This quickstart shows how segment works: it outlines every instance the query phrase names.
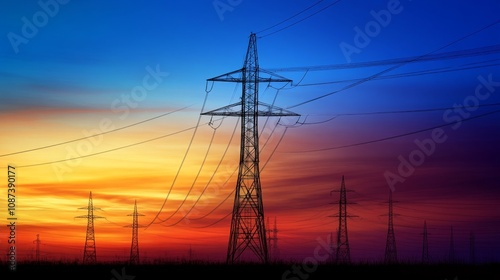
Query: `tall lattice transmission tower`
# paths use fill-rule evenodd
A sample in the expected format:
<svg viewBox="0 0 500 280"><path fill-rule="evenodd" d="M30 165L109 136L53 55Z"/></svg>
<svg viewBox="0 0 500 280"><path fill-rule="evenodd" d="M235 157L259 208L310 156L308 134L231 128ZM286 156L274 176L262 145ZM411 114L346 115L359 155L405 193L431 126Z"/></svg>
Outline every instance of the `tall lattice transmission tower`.
<svg viewBox="0 0 500 280"><path fill-rule="evenodd" d="M134 209L133 213L128 215L128 216L132 216L133 218L132 224L125 227L131 227L132 229L132 237L129 262L131 264L140 264L139 253L138 231L139 226L140 227L138 220L139 215L140 216L145 216L142 214L138 213L137 208L137 201L135 201L134 204Z"/></svg>
<svg viewBox="0 0 500 280"><path fill-rule="evenodd" d="M38 264L40 261L40 246L41 240L39 238L39 234L35 235L37 236L36 240L35 240L32 242L36 244L35 247L35 260Z"/></svg>
<svg viewBox="0 0 500 280"><path fill-rule="evenodd" d="M392 190L390 190L389 195L389 202L388 200L389 205L388 220L388 230L386 243L385 254L384 262L387 263L397 263L397 253L395 236L394 231L393 219L394 215L393 211L393 207Z"/></svg>
<svg viewBox="0 0 500 280"><path fill-rule="evenodd" d="M423 238L422 257L422 263L427 264L429 263L428 243L428 237L427 226L426 221L424 221Z"/></svg>
<svg viewBox="0 0 500 280"><path fill-rule="evenodd" d="M269 247L269 258L274 261L278 260L280 256L280 252L278 246L278 238L277 233L278 233L276 217L274 219L274 224L272 228L269 221L269 216L267 219L267 226Z"/></svg>
<svg viewBox="0 0 500 280"><path fill-rule="evenodd" d="M83 218L87 219L87 226L85 244L84 249L83 264L94 264L97 262L96 257L95 234L94 227L94 219L103 218L102 216L98 216L94 215L94 210L102 210L99 208L95 208L93 205L92 192L90 192L88 206L80 208L78 209L87 209L88 213L85 215L78 216L75 218Z"/></svg>
<svg viewBox="0 0 500 280"><path fill-rule="evenodd" d="M347 214L347 194L348 190L346 189L344 176L342 176L341 184L339 192L340 192L340 198L338 202L339 211L337 215L333 215L332 217L338 217L338 226L336 239L335 258L334 262L341 264L347 264L351 263L350 248L348 239L347 218L350 217L356 217ZM335 190L329 193L335 192L335 191Z"/></svg>
<svg viewBox="0 0 500 280"><path fill-rule="evenodd" d="M258 97L259 83L283 82L290 83L291 80L259 68L257 49L256 35L251 32L244 64L242 68L207 80L207 82L234 82L242 84L242 92L241 101L218 109L202 113L200 115L223 116L233 116L241 118L241 135L239 169L235 193L226 261L232 263L239 261L247 261L268 262L268 255L260 175L259 160L259 147L258 120L260 116L300 116L290 111L261 102ZM260 77L261 72L265 73L268 77Z"/></svg>

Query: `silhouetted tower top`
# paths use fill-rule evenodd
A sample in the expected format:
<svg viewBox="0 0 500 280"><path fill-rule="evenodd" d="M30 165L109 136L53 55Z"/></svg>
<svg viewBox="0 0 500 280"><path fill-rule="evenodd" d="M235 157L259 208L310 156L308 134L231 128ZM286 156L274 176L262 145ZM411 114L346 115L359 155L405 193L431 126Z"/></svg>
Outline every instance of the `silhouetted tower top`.
<svg viewBox="0 0 500 280"><path fill-rule="evenodd" d="M397 255L396 243L394 231L393 219L394 215L393 211L393 207L392 190L390 190L389 193L389 201L388 226L388 230L386 243L385 254L384 262L387 263L396 263L398 262Z"/></svg>
<svg viewBox="0 0 500 280"><path fill-rule="evenodd" d="M260 69L258 60L256 35L251 32L244 64L242 68L207 80L207 82L236 82L242 84L242 94L240 102L234 103L218 109L201 113L201 115L222 116L233 116L241 118L241 132L239 169L234 200L226 262L231 263L248 260L268 263L267 233L265 228L264 211L260 178L258 120L259 116L299 116L299 115L278 107L260 102L258 97L259 83L284 82L288 83L292 81L268 71ZM261 72L265 73L267 77L260 77Z"/></svg>
<svg viewBox="0 0 500 280"><path fill-rule="evenodd" d="M76 218L87 218L87 225L85 245L84 249L83 264L94 264L97 262L96 255L95 237L94 224L94 219L98 218L102 218L104 217L94 215L94 210L102 210L99 208L95 208L93 205L92 192L90 192L88 206L80 208L78 209L87 209L88 213L85 215L77 216Z"/></svg>
<svg viewBox="0 0 500 280"><path fill-rule="evenodd" d="M138 264L140 263L139 252L138 229L140 227L138 221L138 216L144 216L143 214L139 214L137 211L137 202L135 199L134 205L134 209L133 213L128 215L133 217L132 225L126 226L132 228L132 239L130 253L129 263L132 264Z"/></svg>
<svg viewBox="0 0 500 280"><path fill-rule="evenodd" d="M340 189L340 198L338 202L338 209L339 211L337 215L333 215L333 217L338 217L338 225L336 241L335 258L335 263L342 263L347 264L351 263L350 247L348 239L347 218L350 217L356 217L347 214L347 188L346 190L344 175L342 177ZM334 192L333 190L330 194Z"/></svg>

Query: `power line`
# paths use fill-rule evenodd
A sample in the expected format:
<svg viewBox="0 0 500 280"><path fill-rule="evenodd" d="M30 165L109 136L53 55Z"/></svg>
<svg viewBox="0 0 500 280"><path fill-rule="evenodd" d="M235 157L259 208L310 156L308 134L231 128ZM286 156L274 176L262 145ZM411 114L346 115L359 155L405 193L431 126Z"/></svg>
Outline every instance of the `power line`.
<svg viewBox="0 0 500 280"><path fill-rule="evenodd" d="M214 212L216 210L230 197L234 194L235 190L233 188L233 191L228 194L218 205L206 214L204 216L196 218L192 218L192 220L197 220L202 219L208 216ZM264 168L268 163L282 141L287 130L288 129L285 129L278 142L264 164L261 169L261 172L263 172ZM185 216L181 219L175 223L168 226L172 226L177 224L189 214L195 206L198 201L201 197L203 193L208 186L208 182L207 185L198 199ZM225 185L238 169L238 167L236 167L233 171L232 173L227 179L224 184ZM225 219L225 216L224 218L220 220L213 224L211 225L213 225ZM269 137L269 139L274 132L275 130L274 128ZM233 136L235 131L236 130L233 130ZM225 148L227 152L227 149L229 146ZM215 174L215 172L213 176L212 174L212 179ZM222 158L220 163L219 161L219 165L222 161ZM260 152L261 152L263 148L259 151ZM278 126L276 124L275 128ZM217 170L219 166L215 169ZM232 140L232 135L231 138Z"/></svg>
<svg viewBox="0 0 500 280"><path fill-rule="evenodd" d="M184 199L180 204L176 210L172 212L168 218L164 219L159 219L162 221L160 222L165 222L171 219L181 208L187 200L201 172L203 168L209 153L215 137L217 129L214 129L206 152L199 169L193 181L193 182Z"/></svg>
<svg viewBox="0 0 500 280"><path fill-rule="evenodd" d="M360 80L341 89L300 103L287 108L293 108L328 96L350 88L376 78L380 76L384 73L388 72L405 64L411 62L418 60L421 58L429 57L434 51L426 55L423 55L419 57L408 58L401 64L399 64L369 77ZM86 137L71 140L50 145L27 150L6 154L0 155L0 157L23 153L38 150L44 149L77 141L109 133L147 122L184 109L190 106L186 106L186 107L142 121L120 128ZM188 130L193 129L197 130L197 126L174 133L165 135L155 138L132 144L101 152L63 160L20 166L18 167L30 167L62 162L70 160L93 156L130 147L170 136ZM496 24L500 21L496 21L472 33L454 41L438 49L440 50L466 38L475 34Z"/></svg>
<svg viewBox="0 0 500 280"><path fill-rule="evenodd" d="M29 152L45 149L62 145L83 140L97 136L98 136L114 132L135 126L141 124L160 118L171 114L185 109L191 106L191 105L173 111L156 116L145 120L141 121L125 126L119 128L104 132L95 134L88 136L75 139L57 143L30 149L0 155L0 157L2 157L19 154Z"/></svg>
<svg viewBox="0 0 500 280"><path fill-rule="evenodd" d="M319 13L325 10L341 1L342 0L338 0L334 2L321 9L310 15L300 20L282 28L276 31L269 33L265 35L260 36L259 39L262 38L269 36L284 30L297 24Z"/></svg>
<svg viewBox="0 0 500 280"><path fill-rule="evenodd" d="M303 13L317 5L321 3L324 0L320 0L318 1L312 5L290 17L269 27L262 30L258 32L256 32L256 34L261 33L277 26L299 15Z"/></svg>
<svg viewBox="0 0 500 280"><path fill-rule="evenodd" d="M266 68L266 70L274 72L292 72L315 71L324 71L346 69L350 69L371 67L413 62L420 62L455 59L474 56L480 56L492 54L500 52L500 43L495 45L492 45L456 51L445 52L434 54L430 53L425 55L419 56L404 57L372 61L352 63L336 64L327 65L307 66L276 68Z"/></svg>
<svg viewBox="0 0 500 280"><path fill-rule="evenodd" d="M223 154L215 169L210 178L207 182L204 188L199 196L192 206L181 219L174 223L167 226L174 226L176 225L186 218L190 213L196 206L212 181L221 165L228 151L234 136L237 128L238 128L239 118L236 123L229 141ZM228 181L231 176L230 175L224 184L225 185ZM237 169L235 169L231 175L234 174ZM211 213L216 210L212 210L209 214L211 214ZM225 202L226 198L223 202ZM204 216L205 217L209 215Z"/></svg>
<svg viewBox="0 0 500 280"><path fill-rule="evenodd" d="M498 20L485 26L473 32L468 34L445 45L435 50L423 55L414 58L408 61L400 63L379 72L375 74L365 78L359 81L348 85L338 90L310 99L288 107L285 109L290 109L321 99L340 92L354 87L374 79L382 75L398 68L409 63L417 61L421 58L443 49L461 41L486 29L490 27L495 25L500 22L500 20Z"/></svg>
<svg viewBox="0 0 500 280"><path fill-rule="evenodd" d="M192 127L175 132L157 137L138 142L123 146L103 151L71 158L60 160L45 162L27 165L22 165L16 167L20 168L25 168L44 165L62 162L94 156L111 152L131 147L158 140L164 138L172 136L184 132L195 129L201 125L197 125ZM1 168L7 168L5 167L0 167ZM204 125L208 124L207 122L206 124L202 124Z"/></svg>
<svg viewBox="0 0 500 280"><path fill-rule="evenodd" d="M444 68L438 68L430 69L419 71L408 72L397 74L378 76L372 80L377 80L398 78L402 78L416 76L435 74L440 74L450 72L462 71L467 70L483 68L488 67L499 66L498 62L493 64L487 64L471 66L455 68L448 67ZM332 84L342 83L349 82L355 82L363 79L344 79L346 80L341 80L326 82L321 82L305 84L298 84L295 86L314 86ZM496 61L499 59L491 60L492 61Z"/></svg>
<svg viewBox="0 0 500 280"><path fill-rule="evenodd" d="M143 144L161 139L172 136L191 130L196 129L197 127L211 124L209 122L199 125L191 127L171 133L163 135L157 137L134 143L103 151L71 158L67 159L58 160L39 163L16 166L19 168L25 168L45 165L57 163L84 158L91 157L135 146ZM338 114L331 118L327 120L319 122L310 123L306 123L305 121L301 123L297 122L298 126L305 125L309 125L325 123L330 121L340 116L346 116L369 115L386 114L409 113L413 113L426 112L446 110L455 108L430 108L428 109L423 109L391 111L368 112L354 113L344 113ZM482 104L475 107L497 106L500 105L500 103L494 103L492 104ZM278 125L285 126L285 125L277 123ZM289 127L294 127L296 126L286 126ZM5 169L7 167L0 167ZM468 108L467 106L462 108ZM52 145L58 145L57 143ZM353 145L359 145L358 143ZM36 149L42 149L42 147ZM342 146L337 148L343 148ZM25 152L21 151L17 153ZM421 132L419 131L414 133ZM224 119L224 117L220 119Z"/></svg>
<svg viewBox="0 0 500 280"><path fill-rule="evenodd" d="M299 153L316 152L323 151L332 150L351 147L363 145L370 144L403 137L439 128L447 126L454 124L455 123L448 123L439 125L428 128L418 130L406 133L396 135L382 138L378 139L351 144L339 146L319 149L309 150L285 152L286 153ZM500 110L494 111L479 115L462 120L462 122L498 113L500 113Z"/></svg>
<svg viewBox="0 0 500 280"><path fill-rule="evenodd" d="M282 125L291 128L299 127L303 125L314 125L326 123L335 119L342 116L353 116L374 115L391 114L414 113L430 112L437 111L441 111L455 109L454 107L445 107L443 108L435 108L423 109L405 110L383 111L368 112L354 113L341 113L337 114L330 118L326 120L315 122L306 122L308 115L302 122L298 122L292 126L288 125ZM472 108L492 106L499 106L500 103L494 103L492 104L483 104L476 106L464 106L461 108Z"/></svg>
<svg viewBox="0 0 500 280"><path fill-rule="evenodd" d="M365 112L355 113L342 113L336 114L332 117L326 120L315 122L306 122L308 116L305 117L304 121L300 122L297 121L297 123L293 125L282 125L290 128L294 128L299 127L303 125L314 125L326 123L335 119L342 116L352 116L375 115L394 114L415 113L432 112L439 111L452 110L457 108L451 107L444 107L440 108L414 109L403 110L383 111ZM491 104L482 104L475 106L462 106L461 108L467 109L468 108L474 108L496 106L500 106L500 103L493 103Z"/></svg>
<svg viewBox="0 0 500 280"><path fill-rule="evenodd" d="M189 152L190 149L196 134L197 130L200 125L201 118L201 114L198 118L197 123L187 148L186 153L185 153L180 165L174 178L172 182L168 192L159 210L153 219L146 227L147 228L157 219L159 215L162 211L167 201L175 183L178 177ZM201 110L201 112L203 112L208 98L208 90L205 95L205 96Z"/></svg>
<svg viewBox="0 0 500 280"><path fill-rule="evenodd" d="M190 212L194 209L201 198L204 192L205 192L223 160L232 140L236 130L238 124L237 122L233 132L231 138L227 147L212 176L201 193L196 201L183 217L176 222L167 226L170 227L176 225L188 216ZM270 155L262 166L261 173L267 165L279 146L282 141L287 130L286 127L284 131ZM222 202L221 202L214 208L209 212L203 216L198 218L192 218L192 220L198 220L206 217L212 213L220 207L227 199L233 195L234 189L229 195L224 198ZM232 175L227 178L224 184L225 186L229 180L232 176L238 169L238 167L233 170ZM269 140L274 133L278 123L277 123L273 129L268 139ZM258 152L261 153L264 147ZM219 222L223 220L222 218Z"/></svg>

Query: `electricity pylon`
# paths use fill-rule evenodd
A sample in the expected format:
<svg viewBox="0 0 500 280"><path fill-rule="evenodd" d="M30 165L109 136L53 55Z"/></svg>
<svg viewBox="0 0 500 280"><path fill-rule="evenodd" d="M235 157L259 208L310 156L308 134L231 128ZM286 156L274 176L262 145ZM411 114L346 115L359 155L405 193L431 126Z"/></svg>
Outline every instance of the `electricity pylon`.
<svg viewBox="0 0 500 280"><path fill-rule="evenodd" d="M471 264L475 264L476 263L475 248L475 238L474 233L472 230L470 233L470 245L469 260Z"/></svg>
<svg viewBox="0 0 500 280"><path fill-rule="evenodd" d="M330 244L329 249L329 256L328 261L332 263L335 263L336 257L337 248L336 239L337 238L339 233L337 227L337 231L335 235L333 232L329 235L329 240ZM335 241L334 239L335 237Z"/></svg>
<svg viewBox="0 0 500 280"><path fill-rule="evenodd" d="M395 236L394 232L393 219L394 216L393 209L392 190L390 190L389 203L388 224L388 230L386 243L385 254L385 260L384 258L385 263L397 263L397 253Z"/></svg>
<svg viewBox="0 0 500 280"><path fill-rule="evenodd" d="M94 210L101 210L100 208L96 208L93 206L92 193L90 191L88 206L80 208L78 209L87 209L89 214L85 215L77 216L76 218L87 218L87 225L85 245L84 249L83 264L94 264L97 262L96 257L95 234L94 227L94 219L99 218L104 218L101 216L94 216Z"/></svg>
<svg viewBox="0 0 500 280"><path fill-rule="evenodd" d="M451 226L450 231L450 238L449 255L449 262L451 263L455 263L456 261L455 254L454 241L453 230L453 226Z"/></svg>
<svg viewBox="0 0 500 280"><path fill-rule="evenodd" d="M39 234L37 234L37 239L32 242L36 244L35 251L35 260L38 264L40 260L40 246L41 240L39 238Z"/></svg>
<svg viewBox="0 0 500 280"><path fill-rule="evenodd" d="M276 216L274 219L274 227L271 228L271 226L269 222L269 216L267 219L268 234L269 232L268 238L270 251L269 252L270 257L273 261L277 261L279 257L278 241L278 237L277 235L278 231L277 227Z"/></svg>
<svg viewBox="0 0 500 280"><path fill-rule="evenodd" d="M424 221L423 239L422 256L422 263L427 264L429 263L428 244L428 235L426 221Z"/></svg>
<svg viewBox="0 0 500 280"><path fill-rule="evenodd" d="M339 191L340 193L340 198L338 202L339 210L339 214L331 216L334 217L338 217L338 225L336 241L335 256L335 263L347 264L351 263L350 250L348 239L347 218L350 217L356 217L347 214L347 192L345 184L344 176L342 176L341 186ZM333 190L330 194L334 192Z"/></svg>
<svg viewBox="0 0 500 280"><path fill-rule="evenodd" d="M139 264L140 261L139 256L138 234L138 228L140 227L138 221L138 216L144 216L144 215L137 212L137 202L135 201L134 205L134 209L133 213L128 215L133 217L133 220L132 225L125 226L127 227L131 227L132 229L132 238L130 254L130 258L129 260L130 264Z"/></svg>
<svg viewBox="0 0 500 280"><path fill-rule="evenodd" d="M223 116L233 116L241 118L241 135L239 169L235 193L226 261L232 263L245 260L245 258L256 258L258 262L268 263L268 254L260 176L259 159L258 117L263 116L300 116L297 114L275 106L260 102L258 97L259 83L282 82L291 83L291 80L259 68L256 39L256 35L251 32L243 68L213 78L207 79L207 82L234 82L242 84L242 92L241 101L218 109L202 113L200 115ZM261 72L270 77L260 77Z"/></svg>

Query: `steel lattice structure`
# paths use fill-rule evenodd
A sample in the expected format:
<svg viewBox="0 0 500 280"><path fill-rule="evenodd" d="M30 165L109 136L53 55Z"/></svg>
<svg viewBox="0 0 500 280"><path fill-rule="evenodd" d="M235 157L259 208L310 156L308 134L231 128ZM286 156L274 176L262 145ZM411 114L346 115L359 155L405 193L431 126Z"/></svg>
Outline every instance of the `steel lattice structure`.
<svg viewBox="0 0 500 280"><path fill-rule="evenodd" d="M35 255L35 260L37 263L40 262L40 246L41 240L39 238L39 234L37 234L37 239L32 242L36 244Z"/></svg>
<svg viewBox="0 0 500 280"><path fill-rule="evenodd" d="M338 226L336 239L335 258L334 262L339 263L347 264L351 263L350 250L348 239L347 218L350 217L356 217L347 214L347 189L346 189L344 176L342 176L340 191L340 198L338 202L339 209L339 213L332 217L338 217Z"/></svg>
<svg viewBox="0 0 500 280"><path fill-rule="evenodd" d="M388 224L388 230L386 243L385 254L385 263L397 263L397 253L395 236L394 231L393 219L394 215L393 211L393 207L392 190L390 190L389 195L389 203Z"/></svg>
<svg viewBox="0 0 500 280"><path fill-rule="evenodd" d="M450 238L449 255L449 261L450 263L454 263L456 262L455 251L454 242L453 225L450 229Z"/></svg>
<svg viewBox="0 0 500 280"><path fill-rule="evenodd" d="M97 262L96 255L95 234L94 227L94 219L98 218L102 218L104 217L94 215L94 210L102 210L99 208L95 208L93 205L92 192L90 192L88 206L80 208L78 209L88 209L88 215L77 216L76 218L87 218L87 225L85 245L84 249L83 264L94 264Z"/></svg>
<svg viewBox="0 0 500 280"><path fill-rule="evenodd" d="M276 261L280 258L280 254L278 246L278 238L277 233L278 233L276 217L274 219L274 225L272 228L269 220L269 216L267 219L267 224L268 230L267 228L268 233L269 251L269 256L272 261Z"/></svg>
<svg viewBox="0 0 500 280"><path fill-rule="evenodd" d="M422 263L427 264L429 263L428 244L428 238L427 225L425 220L424 222L423 240L422 257Z"/></svg>
<svg viewBox="0 0 500 280"><path fill-rule="evenodd" d="M253 256L259 262L268 263L268 253L261 186L259 162L259 150L258 117L263 116L300 116L297 114L278 107L260 102L258 96L259 82L282 82L291 83L291 80L259 68L256 39L256 35L251 32L243 68L210 79L206 82L234 82L242 84L242 92L241 101L215 110L200 113L201 115L222 116L233 116L241 118L241 135L239 169L234 200L227 254L227 263L247 260ZM269 77L260 77L261 72Z"/></svg>
<svg viewBox="0 0 500 280"><path fill-rule="evenodd" d="M145 216L142 214L138 213L137 208L137 201L135 201L134 204L134 209L133 213L128 215L133 217L133 220L132 225L126 226L132 228L132 237L129 262L131 264L138 264L140 263L139 252L138 231L139 226L140 228L138 221L138 216Z"/></svg>

